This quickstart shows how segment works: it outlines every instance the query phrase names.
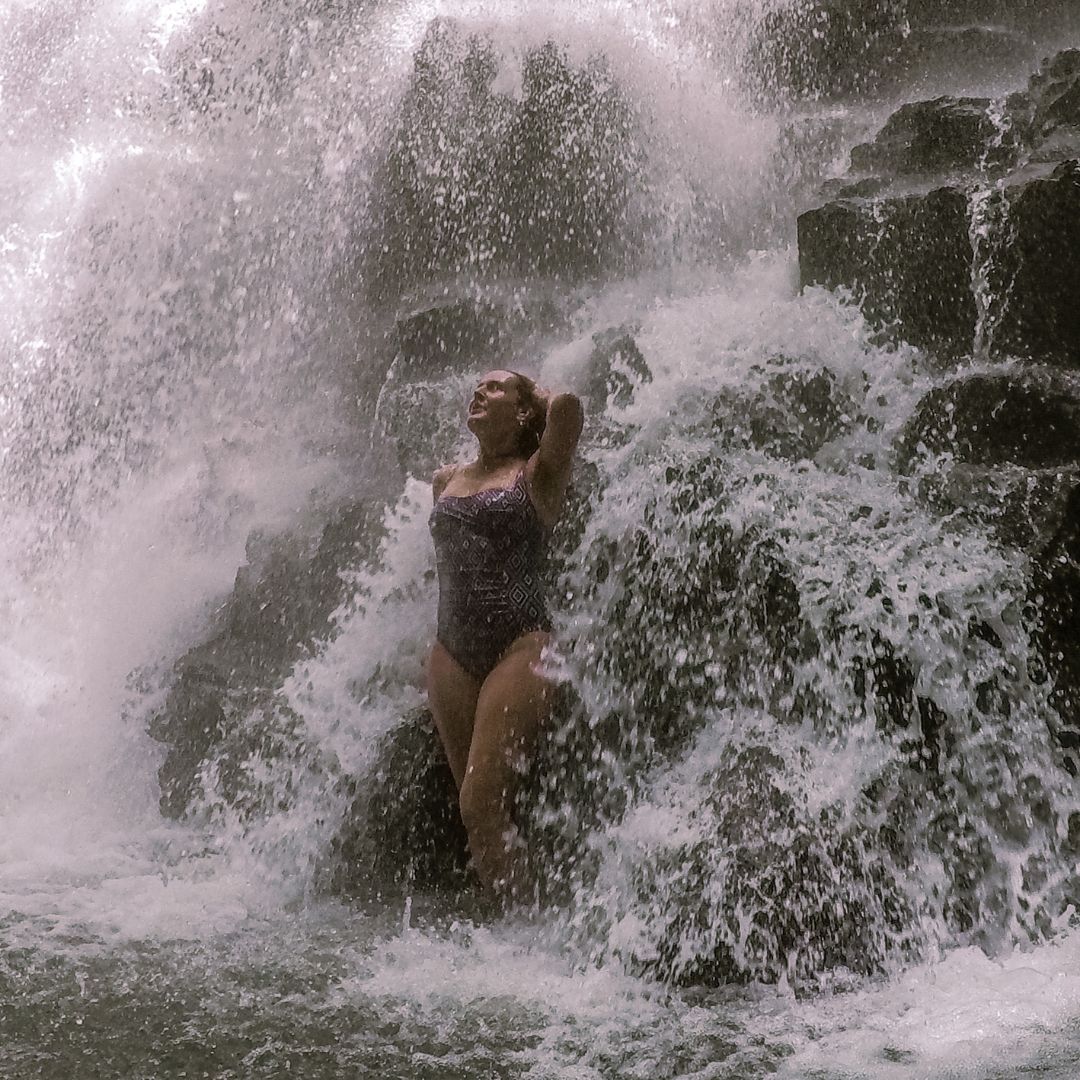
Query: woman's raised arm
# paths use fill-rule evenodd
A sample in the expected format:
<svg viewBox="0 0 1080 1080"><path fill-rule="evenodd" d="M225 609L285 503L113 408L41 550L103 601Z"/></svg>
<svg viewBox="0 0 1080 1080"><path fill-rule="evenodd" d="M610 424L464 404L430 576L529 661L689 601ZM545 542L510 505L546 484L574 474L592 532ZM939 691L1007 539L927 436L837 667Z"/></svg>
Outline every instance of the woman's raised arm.
<svg viewBox="0 0 1080 1080"><path fill-rule="evenodd" d="M553 524L558 515L569 479L574 456L584 423L583 409L580 401L573 393L540 394L547 404L546 426L538 448L531 461L530 477L534 499L546 517L548 525Z"/></svg>

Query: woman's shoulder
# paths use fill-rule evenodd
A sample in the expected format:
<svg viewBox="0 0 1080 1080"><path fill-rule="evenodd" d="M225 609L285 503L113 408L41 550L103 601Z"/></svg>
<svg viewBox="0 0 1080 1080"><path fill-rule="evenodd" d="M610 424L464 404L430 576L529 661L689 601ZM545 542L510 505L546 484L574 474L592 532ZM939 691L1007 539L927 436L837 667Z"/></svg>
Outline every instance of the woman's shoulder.
<svg viewBox="0 0 1080 1080"><path fill-rule="evenodd" d="M432 478L432 489L434 498L438 499L441 493L445 488L458 468L458 464L445 464L435 469Z"/></svg>
<svg viewBox="0 0 1080 1080"><path fill-rule="evenodd" d="M432 477L432 484L433 496L437 500L453 478L458 474L467 474L473 463L458 462L441 465L435 470Z"/></svg>

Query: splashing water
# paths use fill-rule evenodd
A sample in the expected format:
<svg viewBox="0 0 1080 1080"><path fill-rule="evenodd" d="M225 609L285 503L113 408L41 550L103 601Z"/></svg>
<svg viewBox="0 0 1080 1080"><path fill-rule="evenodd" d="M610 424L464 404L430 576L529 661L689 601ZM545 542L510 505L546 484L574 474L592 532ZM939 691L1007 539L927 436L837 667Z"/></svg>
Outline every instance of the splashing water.
<svg viewBox="0 0 1080 1080"><path fill-rule="evenodd" d="M800 4L306 4L58 1L1 12L0 420L5 518L0 728L2 1072L13 1077L72 1073L92 1054L105 1074L512 1076L516 1078L1001 1075L1034 1061L1045 1075L1068 1075L1080 1002L1070 930L1076 789L1053 744L1049 687L1039 679L1027 561L982 519L941 512L928 494L953 465L948 452L901 464L897 450L916 404L940 378L918 349L885 346L844 299L795 286L793 217L869 119L866 112L759 100L748 75L763 24ZM328 895L346 828L364 834L386 744L419 705L435 604L426 483L414 476L461 450L457 405L472 374L466 362L410 368L395 344L395 320L435 297L533 299L537 268L511 262L540 237L582 261L566 274L541 260L552 319L526 339L540 381L575 388L590 406L574 501L553 553L558 640L549 661L567 696L535 793L535 838L549 860L551 908L542 920L477 924L463 904L387 889L361 908ZM157 772L167 751L145 732L173 694L177 661L194 646L212 657L225 596L277 542L309 559L342 506L364 505L368 531L333 569L330 612L277 668L252 662L252 686L226 680L221 737L196 764L189 813L178 823L159 816ZM433 78L479 56L506 115L491 126L505 149L544 77L565 70L588 118L617 116L608 157L558 128L565 178L552 205L603 234L595 246L533 223L505 247L489 223L522 196L519 185L476 187L478 145L462 83L440 92L465 121L408 134L415 58L429 48ZM992 273L999 205L990 189L972 203L979 359L986 360L1004 287ZM416 231L452 204L488 223L437 243ZM589 217L598 191L622 200L619 215ZM419 176L412 204L393 183ZM431 20L451 26L440 54ZM414 241L409 263L388 236Z"/></svg>

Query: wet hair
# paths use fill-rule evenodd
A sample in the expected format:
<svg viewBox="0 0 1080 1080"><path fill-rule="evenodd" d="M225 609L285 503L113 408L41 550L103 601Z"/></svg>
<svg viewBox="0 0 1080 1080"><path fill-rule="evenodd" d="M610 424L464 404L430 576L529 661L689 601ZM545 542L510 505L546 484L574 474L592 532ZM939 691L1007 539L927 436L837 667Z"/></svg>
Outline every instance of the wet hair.
<svg viewBox="0 0 1080 1080"><path fill-rule="evenodd" d="M537 393L537 385L534 380L520 372L512 369L506 369L516 377L520 402L530 415L522 427L519 438L518 449L521 456L528 458L538 449L546 426L546 409L542 400Z"/></svg>

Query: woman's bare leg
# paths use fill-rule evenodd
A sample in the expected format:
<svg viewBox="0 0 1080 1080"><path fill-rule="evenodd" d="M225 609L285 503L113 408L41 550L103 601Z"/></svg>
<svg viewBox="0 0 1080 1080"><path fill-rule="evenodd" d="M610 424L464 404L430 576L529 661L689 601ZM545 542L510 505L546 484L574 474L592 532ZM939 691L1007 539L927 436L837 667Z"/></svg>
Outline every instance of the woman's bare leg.
<svg viewBox="0 0 1080 1080"><path fill-rule="evenodd" d="M538 730L549 714L551 683L540 671L540 657L550 635L539 631L525 635L513 643L484 681L476 703L474 727L465 776L460 789L460 807L477 873L484 885L511 898L522 896L527 886L512 810L517 787L532 755Z"/></svg>
<svg viewBox="0 0 1080 1080"><path fill-rule="evenodd" d="M473 733L474 721L481 682L466 672L440 643L435 643L430 656L427 671L427 684L429 705L457 787L460 791L465 775Z"/></svg>

